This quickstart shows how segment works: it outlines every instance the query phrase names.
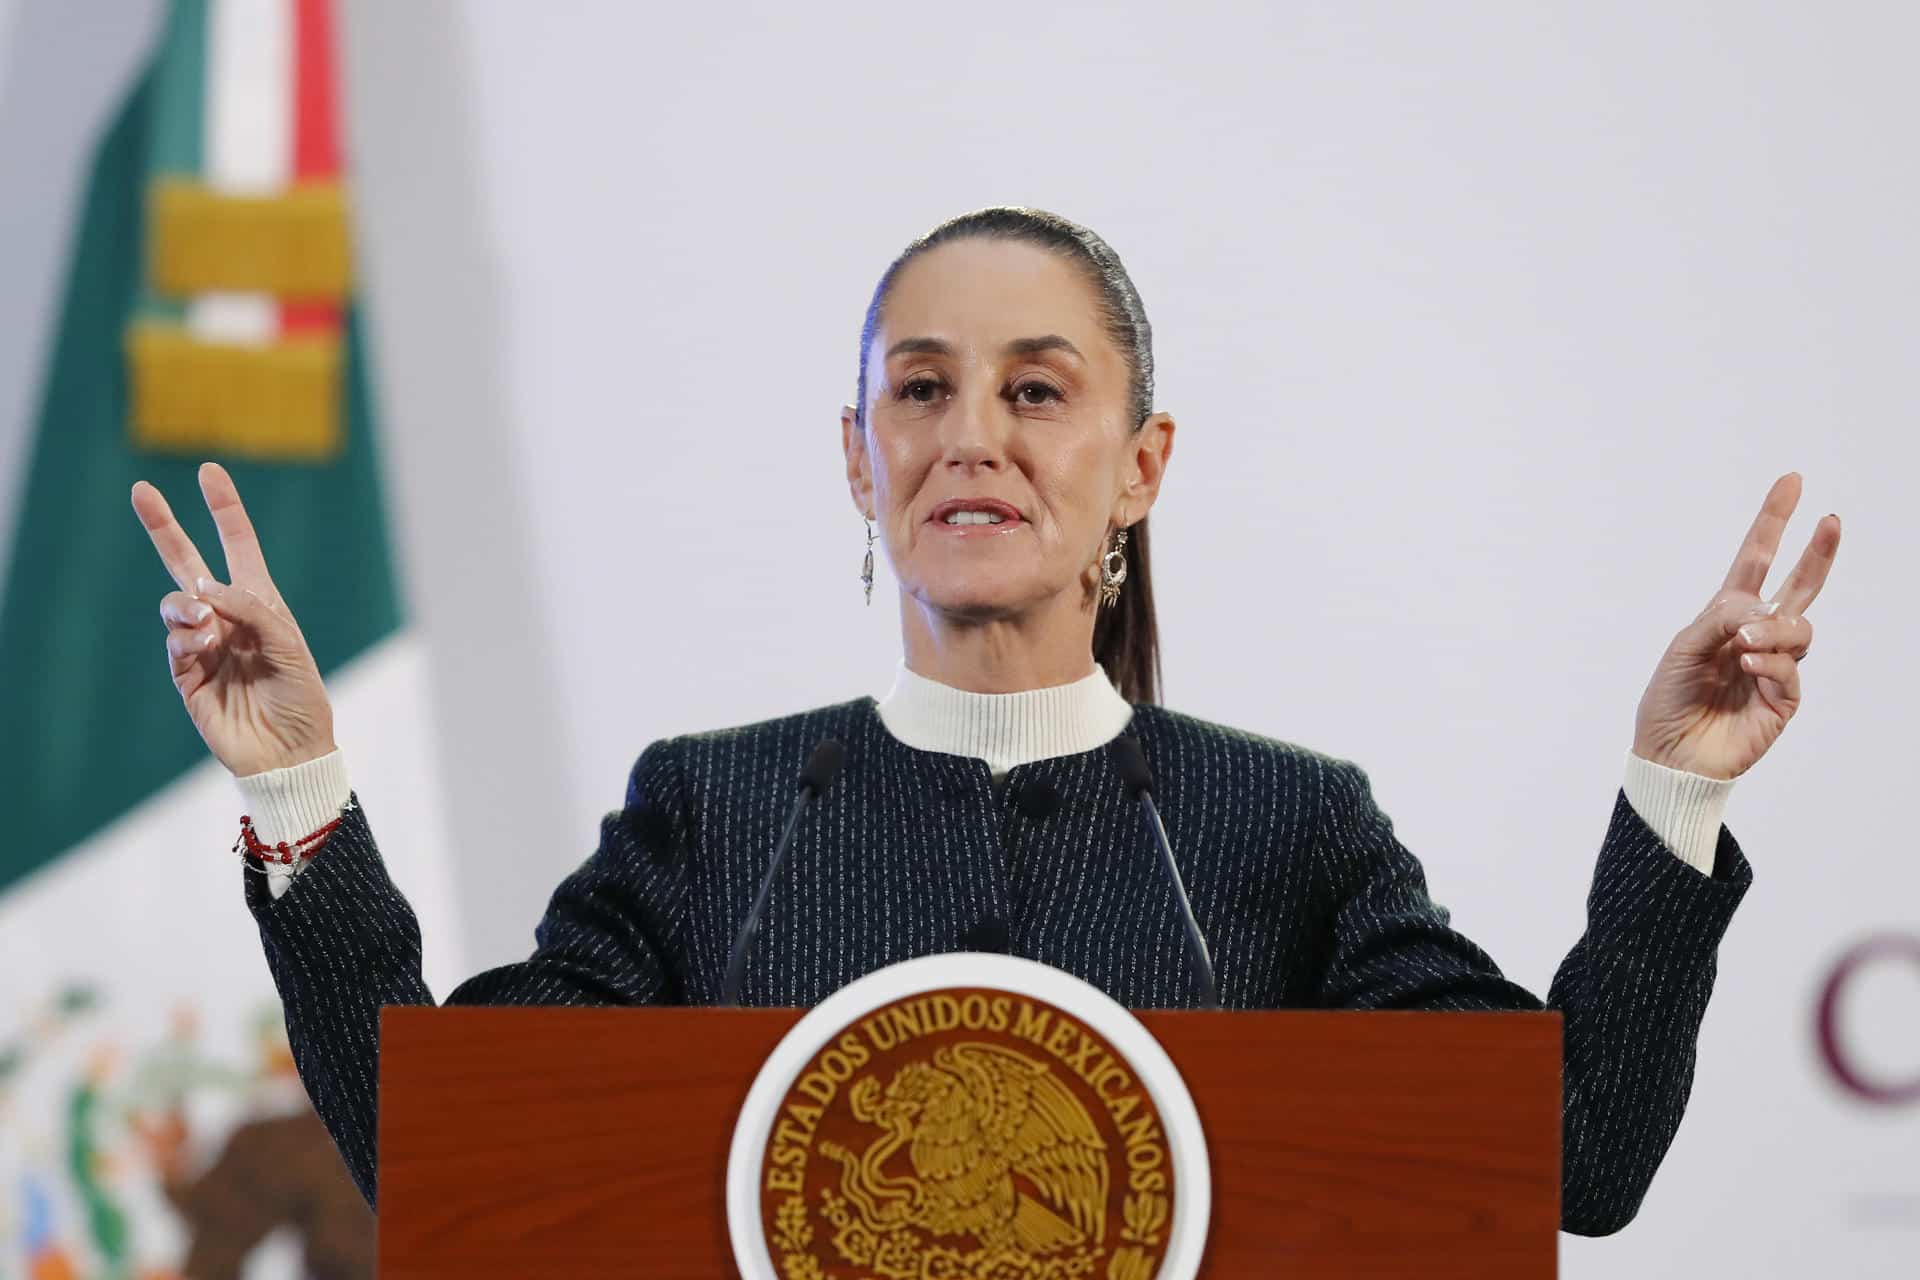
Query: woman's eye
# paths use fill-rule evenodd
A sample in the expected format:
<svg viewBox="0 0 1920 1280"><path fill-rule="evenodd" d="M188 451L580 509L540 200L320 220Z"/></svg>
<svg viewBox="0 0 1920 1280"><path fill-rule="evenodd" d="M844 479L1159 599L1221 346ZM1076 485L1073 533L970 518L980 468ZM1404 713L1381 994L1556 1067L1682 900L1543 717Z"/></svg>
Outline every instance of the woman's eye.
<svg viewBox="0 0 1920 1280"><path fill-rule="evenodd" d="M908 380L900 387L901 398L920 403L932 403L938 396L941 390L941 385L937 380L925 377L919 377Z"/></svg>
<svg viewBox="0 0 1920 1280"><path fill-rule="evenodd" d="M1033 406L1044 404L1061 398L1061 393L1051 385L1043 382L1028 382L1014 388L1014 397L1021 403Z"/></svg>

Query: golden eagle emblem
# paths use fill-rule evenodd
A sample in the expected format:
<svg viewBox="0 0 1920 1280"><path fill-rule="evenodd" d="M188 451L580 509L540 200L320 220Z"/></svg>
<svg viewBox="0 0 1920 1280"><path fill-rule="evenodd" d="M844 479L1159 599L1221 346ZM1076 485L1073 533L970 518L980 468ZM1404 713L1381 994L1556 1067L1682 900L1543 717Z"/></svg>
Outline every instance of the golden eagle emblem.
<svg viewBox="0 0 1920 1280"><path fill-rule="evenodd" d="M1085 1106L1037 1060L993 1043L959 1042L937 1049L930 1060L903 1065L883 1088L876 1077L860 1079L848 1099L854 1118L885 1131L860 1153L835 1143L823 1143L820 1154L841 1164L840 1192L867 1229L877 1235L910 1226L938 1236L971 1236L986 1250L1012 1249L1040 1256L1104 1239L1110 1183L1107 1148ZM912 1175L889 1172L887 1165L905 1147Z"/></svg>
<svg viewBox="0 0 1920 1280"><path fill-rule="evenodd" d="M913 992L869 1011L824 1039L788 1084L760 1155L760 1227L773 1273L783 1280L1155 1280L1168 1254L1176 1192L1166 1133L1150 1088L1137 1069L1092 1027L1035 998L994 989L945 987Z"/></svg>

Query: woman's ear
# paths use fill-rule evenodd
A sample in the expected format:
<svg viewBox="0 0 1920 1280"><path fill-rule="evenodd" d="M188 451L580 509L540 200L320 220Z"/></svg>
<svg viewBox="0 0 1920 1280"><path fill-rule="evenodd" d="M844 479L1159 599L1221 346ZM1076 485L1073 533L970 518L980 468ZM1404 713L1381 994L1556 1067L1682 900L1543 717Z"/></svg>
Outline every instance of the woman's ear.
<svg viewBox="0 0 1920 1280"><path fill-rule="evenodd" d="M1126 527L1145 518L1157 498L1166 467L1171 456L1176 425L1171 415L1164 412L1156 412L1149 416L1137 431L1128 438L1128 454L1125 461L1125 485L1115 504L1112 521L1116 527Z"/></svg>
<svg viewBox="0 0 1920 1280"><path fill-rule="evenodd" d="M840 415L847 476L851 496L861 516L871 519L873 510L873 489L870 462L864 433L857 419L857 411L853 405L842 405Z"/></svg>

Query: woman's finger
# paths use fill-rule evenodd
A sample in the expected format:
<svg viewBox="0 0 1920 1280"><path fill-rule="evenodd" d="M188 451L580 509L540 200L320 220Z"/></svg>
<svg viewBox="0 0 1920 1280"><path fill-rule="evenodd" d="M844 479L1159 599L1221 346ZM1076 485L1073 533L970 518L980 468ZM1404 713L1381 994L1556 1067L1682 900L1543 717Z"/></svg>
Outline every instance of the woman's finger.
<svg viewBox="0 0 1920 1280"><path fill-rule="evenodd" d="M1801 696L1799 667L1791 655L1779 652L1759 653L1742 653L1740 661L1741 670L1754 677L1771 681L1780 686L1782 697L1789 709L1797 706Z"/></svg>
<svg viewBox="0 0 1920 1280"><path fill-rule="evenodd" d="M218 634L210 630L173 630L167 634L165 645L172 675L177 679L185 674L206 655L218 647Z"/></svg>
<svg viewBox="0 0 1920 1280"><path fill-rule="evenodd" d="M1754 652L1780 652L1792 658L1804 656L1810 647L1813 629L1811 621L1803 617L1782 615L1769 618L1758 618L1742 623L1737 629L1734 637L1737 646L1743 650Z"/></svg>
<svg viewBox="0 0 1920 1280"><path fill-rule="evenodd" d="M1817 523L1808 544L1786 580L1774 596L1785 612L1804 613L1819 593L1835 560L1840 539L1840 518L1830 512Z"/></svg>
<svg viewBox="0 0 1920 1280"><path fill-rule="evenodd" d="M1784 528L1800 497L1801 479L1798 473L1791 472L1778 478L1771 487L1758 514L1749 529L1723 582L1723 590L1758 596L1777 550Z"/></svg>
<svg viewBox="0 0 1920 1280"><path fill-rule="evenodd" d="M177 660L196 659L203 654L218 647L219 638L216 632L180 630L168 632L165 643L169 655Z"/></svg>
<svg viewBox="0 0 1920 1280"><path fill-rule="evenodd" d="M133 485L131 496L133 506L168 572L182 591L192 592L194 583L201 578L210 576L209 570L197 549L175 518L168 504L157 488L144 480Z"/></svg>
<svg viewBox="0 0 1920 1280"><path fill-rule="evenodd" d="M230 475L219 463L207 462L202 465L198 474L203 496L221 540L230 578L234 584L252 589L266 599L275 595L256 533Z"/></svg>
<svg viewBox="0 0 1920 1280"><path fill-rule="evenodd" d="M184 592L175 591L163 596L160 605L160 615L169 629L194 629L211 620L215 615L210 605Z"/></svg>

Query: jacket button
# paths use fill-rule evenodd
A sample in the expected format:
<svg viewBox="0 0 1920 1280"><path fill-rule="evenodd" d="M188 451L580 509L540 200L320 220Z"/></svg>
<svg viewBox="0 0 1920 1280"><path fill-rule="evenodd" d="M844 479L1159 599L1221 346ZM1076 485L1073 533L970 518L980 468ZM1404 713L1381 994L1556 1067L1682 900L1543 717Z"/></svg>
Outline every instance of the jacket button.
<svg viewBox="0 0 1920 1280"><path fill-rule="evenodd" d="M964 932L960 940L961 950L1004 954L1010 951L1010 931L1006 920L990 917L981 920Z"/></svg>
<svg viewBox="0 0 1920 1280"><path fill-rule="evenodd" d="M1023 815L1032 820L1039 821L1051 816L1060 806L1062 798L1057 788L1044 780L1036 780L1022 785L1015 799L1016 806Z"/></svg>

